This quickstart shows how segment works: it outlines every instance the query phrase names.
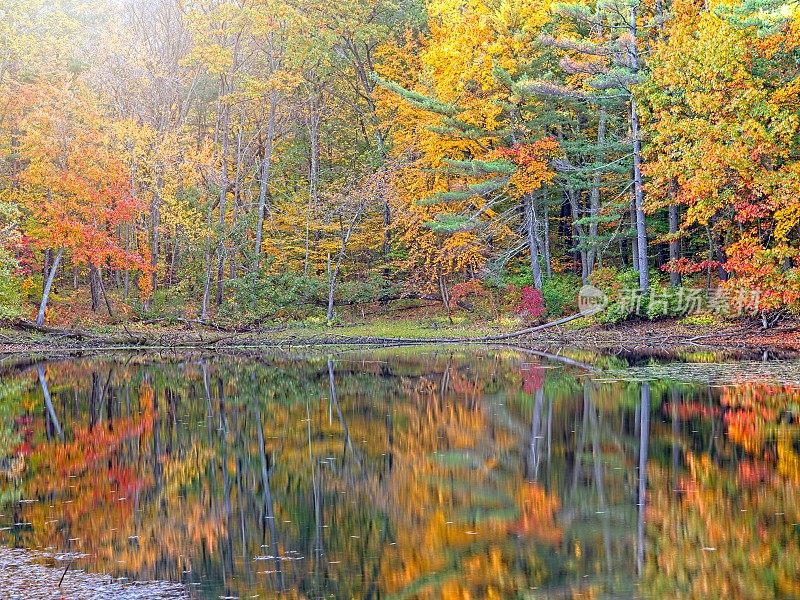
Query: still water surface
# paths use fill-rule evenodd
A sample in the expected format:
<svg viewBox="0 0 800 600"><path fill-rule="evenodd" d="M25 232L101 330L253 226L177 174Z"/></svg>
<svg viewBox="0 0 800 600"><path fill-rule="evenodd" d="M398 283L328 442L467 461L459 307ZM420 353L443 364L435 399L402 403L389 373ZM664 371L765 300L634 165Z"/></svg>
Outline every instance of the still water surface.
<svg viewBox="0 0 800 600"><path fill-rule="evenodd" d="M148 358L125 356L55 361L5 371L0 382L0 546L64 553L75 560L70 568L110 577L183 582L199 598L711 598L800 597L800 389L789 385L731 381L723 384L681 382L650 374L648 381L506 350L462 350L412 348L303 358L206 356ZM608 368L609 360L573 355L580 362Z"/></svg>

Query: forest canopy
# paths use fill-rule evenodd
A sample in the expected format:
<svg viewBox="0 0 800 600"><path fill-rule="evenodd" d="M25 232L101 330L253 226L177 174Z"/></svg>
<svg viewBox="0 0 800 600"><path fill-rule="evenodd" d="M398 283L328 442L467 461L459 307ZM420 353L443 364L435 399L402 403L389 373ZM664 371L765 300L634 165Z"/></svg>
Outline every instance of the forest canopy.
<svg viewBox="0 0 800 600"><path fill-rule="evenodd" d="M138 320L179 318L242 323L275 319L336 318L337 308L409 298L437 299L448 309L469 306L468 297L496 299L556 316L574 310L578 289L589 283L610 294L629 287L637 292L650 318L672 315L690 287L756 298L763 321L798 309L800 302L800 6L775 0L611 0L561 3L537 0L0 0L0 319L36 318L39 324L81 318ZM631 311L615 310L606 319L624 319Z"/></svg>

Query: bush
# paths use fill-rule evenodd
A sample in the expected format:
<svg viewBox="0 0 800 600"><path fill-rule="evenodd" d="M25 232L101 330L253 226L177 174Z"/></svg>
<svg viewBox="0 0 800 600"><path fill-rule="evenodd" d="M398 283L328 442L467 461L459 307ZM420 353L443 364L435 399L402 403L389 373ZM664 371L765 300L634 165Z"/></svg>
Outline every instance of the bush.
<svg viewBox="0 0 800 600"><path fill-rule="evenodd" d="M530 286L524 286L521 291L521 298L515 312L525 319L530 321L538 319L544 313L546 309L543 296L541 291Z"/></svg>
<svg viewBox="0 0 800 600"><path fill-rule="evenodd" d="M577 297L581 287L581 278L577 275L566 273L557 273L548 278L543 281L542 292L548 315L554 317L558 317L570 313L577 312Z"/></svg>
<svg viewBox="0 0 800 600"><path fill-rule="evenodd" d="M393 295L392 285L379 275L373 275L353 280L338 279L335 290L335 300L340 302L351 303L360 303L375 302L385 296L389 296ZM324 293L323 294L326 301L327 299L328 286L327 282L323 282Z"/></svg>
<svg viewBox="0 0 800 600"><path fill-rule="evenodd" d="M16 274L19 265L12 255L4 249L0 249L0 320L9 320L17 318L22 314L22 304L21 283Z"/></svg>
<svg viewBox="0 0 800 600"><path fill-rule="evenodd" d="M238 321L265 317L284 316L299 318L306 316L308 305L321 303L326 293L325 283L318 279L288 272L275 274L249 273L226 282L227 297L220 309L220 316Z"/></svg>
<svg viewBox="0 0 800 600"><path fill-rule="evenodd" d="M639 282L637 272L632 269L620 270L609 267L595 270L590 277L590 283L604 292L608 297L607 308L596 316L600 323L617 323L633 317L641 317L653 320L662 318L683 316L686 312L685 300L687 293L681 288L675 288L664 285L657 275L652 276L649 293L641 296L638 292Z"/></svg>
<svg viewBox="0 0 800 600"><path fill-rule="evenodd" d="M528 286L533 284L533 278L531 266L527 263L516 263L508 265L500 274L502 280L498 282L498 287L511 285L517 288Z"/></svg>

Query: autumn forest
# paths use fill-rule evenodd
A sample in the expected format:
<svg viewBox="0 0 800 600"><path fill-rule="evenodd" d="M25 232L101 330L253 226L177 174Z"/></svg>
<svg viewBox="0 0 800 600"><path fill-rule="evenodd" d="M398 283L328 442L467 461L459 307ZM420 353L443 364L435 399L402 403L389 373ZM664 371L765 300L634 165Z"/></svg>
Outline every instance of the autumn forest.
<svg viewBox="0 0 800 600"><path fill-rule="evenodd" d="M800 598L800 361L800 302L800 2L792 0L0 0L0 595L16 598L362 598L366 600L553 598Z"/></svg>
<svg viewBox="0 0 800 600"><path fill-rule="evenodd" d="M651 319L686 314L687 290L697 290L712 310L720 292L767 326L799 307L800 162L800 17L794 4L771 1L612 0L568 3L527 0L118 0L1 0L0 42L0 317L70 325L179 319L240 325L273 320L331 323L374 306L429 300L451 319L458 310L500 324L506 318L545 319L575 312L579 288L589 283L609 295L632 289L637 297L635 310L613 302L600 320L621 321L635 313Z"/></svg>

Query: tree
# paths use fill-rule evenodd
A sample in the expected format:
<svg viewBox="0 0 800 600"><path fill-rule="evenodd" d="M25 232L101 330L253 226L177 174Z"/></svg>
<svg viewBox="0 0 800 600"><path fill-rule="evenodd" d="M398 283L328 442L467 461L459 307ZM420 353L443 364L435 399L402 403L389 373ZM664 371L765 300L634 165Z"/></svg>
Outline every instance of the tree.
<svg viewBox="0 0 800 600"><path fill-rule="evenodd" d="M676 201L686 207L681 227L684 232L697 232L696 240L707 240L704 257L708 264L719 265L721 278L745 296L753 292L764 315L800 300L800 277L794 262L798 252L796 231L800 220L800 206L797 202L798 182L798 123L794 113L796 65L791 57L798 47L796 32L800 24L794 16L784 21L771 33L759 34L756 26L743 27L723 14L676 2L673 8L679 17L666 26L666 37L654 47L652 82L648 85L649 125L653 133L650 189L657 202L673 201L668 195L674 193ZM693 269L691 261L673 265L674 269Z"/></svg>
<svg viewBox="0 0 800 600"><path fill-rule="evenodd" d="M45 85L32 85L22 91L30 101L21 117L19 153L25 165L18 174L18 186L11 190L11 199L27 209L26 234L42 249L55 251L55 257L47 269L47 277L36 322L42 325L54 277L66 250L75 265L87 264L93 269L110 268L137 268L142 272L149 270L141 255L122 249L115 236L115 227L134 220L142 208L141 204L130 192L130 178L117 154L121 146L109 122L105 122L87 94L87 90L79 85L60 89Z"/></svg>

